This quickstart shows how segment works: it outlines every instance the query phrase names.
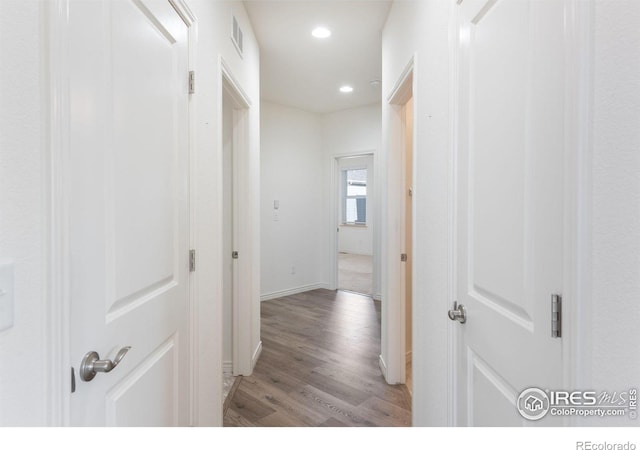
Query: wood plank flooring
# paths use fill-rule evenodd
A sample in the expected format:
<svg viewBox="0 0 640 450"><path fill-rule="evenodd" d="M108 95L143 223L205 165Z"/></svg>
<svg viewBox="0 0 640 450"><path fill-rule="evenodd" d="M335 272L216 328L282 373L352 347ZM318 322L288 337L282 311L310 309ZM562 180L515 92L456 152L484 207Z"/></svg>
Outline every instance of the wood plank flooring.
<svg viewBox="0 0 640 450"><path fill-rule="evenodd" d="M252 376L242 377L224 417L224 426L233 427L255 426L262 427L284 427L305 426L310 427L379 426L411 426L411 396L404 385L392 386L386 384L378 368L378 356L380 352L380 304L367 297L343 291L316 290L261 303L261 310L263 351Z"/></svg>

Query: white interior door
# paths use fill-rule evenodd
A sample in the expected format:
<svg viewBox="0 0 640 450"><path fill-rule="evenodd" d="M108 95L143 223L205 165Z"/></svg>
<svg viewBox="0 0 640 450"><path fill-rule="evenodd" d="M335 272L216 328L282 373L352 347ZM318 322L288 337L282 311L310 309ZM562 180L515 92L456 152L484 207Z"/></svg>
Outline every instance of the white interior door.
<svg viewBox="0 0 640 450"><path fill-rule="evenodd" d="M77 426L169 426L188 425L190 388L188 318L189 300L188 215L188 29L168 0L74 1L69 4L71 142L69 159L71 311L71 359L76 371L76 392L71 395L71 424ZM124 346L132 347L122 361L110 373L98 373L90 382L82 381L78 372L84 355L95 350L102 359L111 359Z"/></svg>
<svg viewBox="0 0 640 450"><path fill-rule="evenodd" d="M463 0L460 6L460 91L457 205L457 300L466 307L467 323L456 323L456 391L458 424L471 426L553 424L554 420L549 415L536 423L521 416L516 408L517 397L526 388L561 389L562 377L561 339L551 338L551 295L562 292L563 224L564 92L563 1Z"/></svg>

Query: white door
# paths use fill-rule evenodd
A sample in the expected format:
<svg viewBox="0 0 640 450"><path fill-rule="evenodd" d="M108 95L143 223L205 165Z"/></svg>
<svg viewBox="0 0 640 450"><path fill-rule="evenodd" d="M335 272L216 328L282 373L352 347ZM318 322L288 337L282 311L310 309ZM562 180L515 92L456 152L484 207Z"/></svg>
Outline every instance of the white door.
<svg viewBox="0 0 640 450"><path fill-rule="evenodd" d="M467 323L456 323L456 376L457 424L473 426L500 425L554 424L550 415L537 422L526 420L516 409L517 396L526 388L555 389L562 387L561 339L551 338L551 295L562 293L563 227L564 90L563 1L463 0L460 6L460 68L459 152L457 156L457 241L456 300L466 307Z"/></svg>
<svg viewBox="0 0 640 450"><path fill-rule="evenodd" d="M71 115L69 164L70 228L71 318L70 323L71 357L76 375L76 390L71 397L71 424L77 426L168 426L189 425L189 339L188 320L189 298L188 161L188 28L167 0L73 1L69 3L70 79L70 101ZM96 351L102 359L113 359L118 351L127 345L132 348L110 373L98 373L90 382L82 381L79 371L83 356L90 351Z"/></svg>

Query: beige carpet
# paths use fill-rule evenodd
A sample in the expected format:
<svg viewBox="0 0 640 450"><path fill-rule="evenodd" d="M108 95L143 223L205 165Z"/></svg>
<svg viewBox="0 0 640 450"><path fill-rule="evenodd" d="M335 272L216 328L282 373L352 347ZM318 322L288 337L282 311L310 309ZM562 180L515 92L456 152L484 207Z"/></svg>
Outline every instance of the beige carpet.
<svg viewBox="0 0 640 450"><path fill-rule="evenodd" d="M342 253L338 255L339 268L338 273L338 289L351 291L367 295L372 296L373 292L372 285L372 273L373 265L372 256Z"/></svg>

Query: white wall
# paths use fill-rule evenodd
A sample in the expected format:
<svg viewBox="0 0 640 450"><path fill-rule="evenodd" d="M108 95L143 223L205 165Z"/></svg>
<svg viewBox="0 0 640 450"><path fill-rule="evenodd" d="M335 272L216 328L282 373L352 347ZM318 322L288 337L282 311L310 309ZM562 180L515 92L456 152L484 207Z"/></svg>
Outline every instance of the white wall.
<svg viewBox="0 0 640 450"><path fill-rule="evenodd" d="M584 356L590 361L590 387L597 390L620 391L639 386L640 375L640 225L640 3L634 0L620 1L595 1L594 19L595 37L594 46L592 183L590 257L591 308L590 323L592 349L585 349ZM589 425L639 425L624 417L609 420L595 419L589 421Z"/></svg>
<svg viewBox="0 0 640 450"><path fill-rule="evenodd" d="M381 105L379 103L322 115L323 137L323 146L327 154L335 157L366 153L376 153L381 144Z"/></svg>
<svg viewBox="0 0 640 450"><path fill-rule="evenodd" d="M387 127L392 113L386 100L409 61L415 55L415 140L414 219L415 237L414 272L421 275L414 278L413 305L414 323L419 323L420 327L414 327L413 340L413 424L417 426L446 426L449 413L448 383L450 379L447 364L448 333L446 317L450 293L448 289L448 268L450 264L448 207L450 142L449 137L449 100L450 76L449 33L450 15L456 3L436 0L394 2L383 32L383 117L382 121L383 141L380 164L387 169L389 146L389 131ZM388 283L383 270L382 282L383 306L383 341L382 356L385 360L392 356L385 346L388 315ZM397 226L394 204L384 193L381 208L388 220L382 222L382 236L386 236L388 228ZM394 261L400 251L382 244L382 261ZM386 172L381 170L380 186L387 186ZM403 361L405 355L395 355Z"/></svg>
<svg viewBox="0 0 640 450"><path fill-rule="evenodd" d="M26 2L22 0L1 0L0 6L0 258L11 258L15 264L15 312L13 328L0 332L0 426L42 426L47 424L46 360L46 304L47 292L45 259L47 224L45 219L46 141L45 127L46 111L46 93L43 88L42 65L46 54L41 47L43 27L40 2Z"/></svg>
<svg viewBox="0 0 640 450"><path fill-rule="evenodd" d="M322 115L308 112L268 102L262 102L262 183L262 266L262 300L321 287L330 288L332 278L332 269L336 256L331 234L335 232L337 221L332 224L331 211L337 207L335 189L333 185L336 158L366 153L376 153L380 146L380 105L373 105ZM373 242L373 250L377 245L377 221L375 170L373 174L374 194L371 204L371 222L367 232L374 235L359 240ZM378 276L377 254L374 260L374 292L378 293ZM274 221L273 200L279 200L278 220ZM296 273L291 274L293 266Z"/></svg>
<svg viewBox="0 0 640 450"><path fill-rule="evenodd" d="M324 225L324 219L327 213L323 208L328 193L322 170L323 166L322 131L320 117L316 114L263 101L261 114L262 134L261 152L262 160L262 205L261 209L262 231L262 299L275 298L288 293L326 286L322 256L326 245ZM276 199L279 203L279 209L273 209Z"/></svg>

